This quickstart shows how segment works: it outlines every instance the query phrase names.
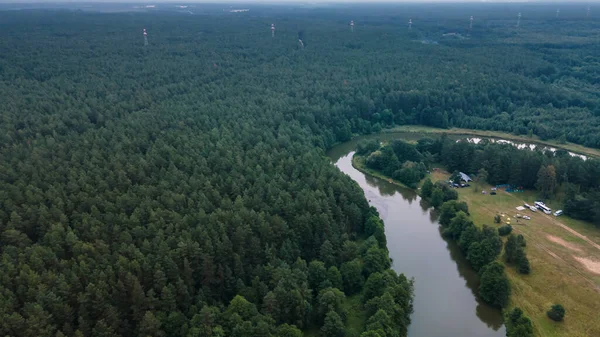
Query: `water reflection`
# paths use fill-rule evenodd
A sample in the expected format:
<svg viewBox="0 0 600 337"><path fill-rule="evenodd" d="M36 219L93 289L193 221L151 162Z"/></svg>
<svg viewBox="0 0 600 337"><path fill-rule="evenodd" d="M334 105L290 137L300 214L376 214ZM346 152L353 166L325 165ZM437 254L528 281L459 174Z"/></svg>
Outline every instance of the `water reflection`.
<svg viewBox="0 0 600 337"><path fill-rule="evenodd" d="M379 195L386 196L393 196L397 193L401 195L403 199L407 201L411 204L416 200L417 200L418 194L413 190L399 186L384 180L367 175L364 175L366 181L369 186L374 187L378 189ZM355 152L351 151L347 156L351 159Z"/></svg>
<svg viewBox="0 0 600 337"><path fill-rule="evenodd" d="M424 137L433 138L437 138L441 134L437 134L418 132L388 132L384 133L368 135L357 137L345 143L335 146L327 155L336 163L341 157L334 157L338 154L346 153L355 150L357 143L362 140L378 139L382 141L388 141L396 139L401 139L409 141L416 141ZM558 153L563 152L569 155L578 157L586 160L588 157L582 154L572 152L532 142L525 143L512 141L504 139L492 137L478 137L456 134L447 134L448 139L459 141L464 140L473 143L487 142L505 144L510 144L521 149L527 148L533 150L538 149L547 153Z"/></svg>
<svg viewBox="0 0 600 337"><path fill-rule="evenodd" d="M380 195L387 196L392 196L396 193L396 189L395 189L393 184L388 183L382 180L369 176L365 176L366 180L366 181L370 186L375 187L377 188ZM353 155L354 151L350 154Z"/></svg>
<svg viewBox="0 0 600 337"><path fill-rule="evenodd" d="M420 199L419 203L424 213L423 213L425 216L425 212L428 212L430 207L428 202L423 199Z"/></svg>
<svg viewBox="0 0 600 337"><path fill-rule="evenodd" d="M492 329L497 330L501 328L503 324L502 317L497 315L497 309L493 308L481 301L478 297L479 280L478 275L469 265L467 260L457 243L449 240L444 237L451 259L456 263L457 269L460 275L465 281L466 286L470 289L477 303L476 311L476 315ZM442 237L443 228L440 225L439 232Z"/></svg>
<svg viewBox="0 0 600 337"><path fill-rule="evenodd" d="M529 143L515 142L508 140L496 138L467 137L456 140L459 141L465 139L467 142L477 144L485 142L503 144L507 144L511 145L520 149L528 149L532 151L539 150L545 153L556 153L557 156L565 155L569 155L573 157L578 157L583 160L587 160L589 158L587 156L564 150L565 149L559 149L552 147L543 145L539 145L534 143Z"/></svg>

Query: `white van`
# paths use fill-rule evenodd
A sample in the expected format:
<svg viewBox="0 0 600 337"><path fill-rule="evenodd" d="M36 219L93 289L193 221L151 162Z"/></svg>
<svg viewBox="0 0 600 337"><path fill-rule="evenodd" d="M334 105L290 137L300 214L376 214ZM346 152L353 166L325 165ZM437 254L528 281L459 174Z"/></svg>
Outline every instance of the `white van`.
<svg viewBox="0 0 600 337"><path fill-rule="evenodd" d="M554 212L554 216L555 216L557 217L562 215L563 213L563 211L561 210L556 210L558 211Z"/></svg>

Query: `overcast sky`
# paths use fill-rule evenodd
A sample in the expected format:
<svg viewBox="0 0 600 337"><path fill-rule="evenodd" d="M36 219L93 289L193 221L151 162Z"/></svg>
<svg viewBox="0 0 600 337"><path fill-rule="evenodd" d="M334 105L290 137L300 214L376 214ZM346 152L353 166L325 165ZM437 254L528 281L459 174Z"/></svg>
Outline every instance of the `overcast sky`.
<svg viewBox="0 0 600 337"><path fill-rule="evenodd" d="M82 3L86 2L103 3L145 3L149 4L172 3L221 3L234 5L237 4L258 4L265 3L274 4L279 3L294 4L309 4L313 5L317 4L338 3L538 3L561 4L559 3L570 4L578 3L585 4L600 4L600 0L0 0L0 3L6 4L15 3Z"/></svg>
<svg viewBox="0 0 600 337"><path fill-rule="evenodd" d="M384 2L389 3L420 3L424 2L445 3L463 3L467 2L476 3L491 3L530 2L561 3L598 3L600 0L537 0L303 0L215 0L124 0L36 0L0 0L0 3L48 3L67 2L71 3L92 2L98 3L101 2L126 3L140 2L147 3L225 3L229 4L242 3L248 4L267 3L302 3L307 4L330 3L380 3Z"/></svg>

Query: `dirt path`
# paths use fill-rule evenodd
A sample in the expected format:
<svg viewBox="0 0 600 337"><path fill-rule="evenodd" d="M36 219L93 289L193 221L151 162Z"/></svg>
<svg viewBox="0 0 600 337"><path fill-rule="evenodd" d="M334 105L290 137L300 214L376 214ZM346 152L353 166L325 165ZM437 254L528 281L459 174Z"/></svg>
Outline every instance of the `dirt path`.
<svg viewBox="0 0 600 337"><path fill-rule="evenodd" d="M517 228L514 228L526 237L528 241L532 241L537 248L545 252L563 264L568 266L573 270L584 280L591 285L596 291L600 292L600 286L597 285L595 281L590 278L588 273L586 273L579 268L574 264L568 262L556 254L547 246L543 240L540 240L538 236L534 237L524 233ZM588 243L600 251L600 246L590 239L571 228L557 221L554 217L541 213L540 215L547 218L549 222L565 230ZM600 262L584 258L571 255L571 257L577 261L589 272L596 274L600 274ZM547 239L571 249L581 252L582 250L560 238L551 235L547 235ZM518 199L518 198L508 192L504 192L512 196L513 198Z"/></svg>
<svg viewBox="0 0 600 337"><path fill-rule="evenodd" d="M544 214L543 216L544 216L550 220L550 222L564 229L574 235L582 239L600 251L600 245L591 240L587 237L586 236L581 234L569 227L559 222L550 216Z"/></svg>
<svg viewBox="0 0 600 337"><path fill-rule="evenodd" d="M573 256L580 264L576 264L567 261L552 251L547 245L547 241L539 238L542 236L532 236L520 230L519 226L513 226L514 230L525 237L528 243L530 243L538 249L546 253L551 256L562 264L568 267L572 270L587 283L591 285L594 290L600 293L600 286L597 285L596 282L589 277L589 272L593 272L585 264L578 260ZM552 218L544 214L539 214L547 217L554 224L561 227L576 236L581 238L595 247L600 250L600 246L574 230L558 222ZM493 208L485 205L480 205L481 208L493 213L497 211ZM519 200L518 198L507 192L503 192L510 195L515 199ZM580 269L585 266L584 270Z"/></svg>
<svg viewBox="0 0 600 337"><path fill-rule="evenodd" d="M525 237L528 243L532 243L537 248L545 252L554 258L559 261L564 265L567 266L580 276L584 281L588 283L598 292L600 292L600 286L597 285L595 281L588 277L588 274L577 268L577 264L570 263L555 253L540 240L519 230L517 227L516 230ZM594 272L590 268L581 261L580 262L578 257L571 256L583 265L591 272Z"/></svg>
<svg viewBox="0 0 600 337"><path fill-rule="evenodd" d="M557 221L555 217L540 212L539 215L546 218L550 222L555 225L558 226L590 244L592 246L600 251L600 245L591 240L586 236L581 234L573 229ZM516 196L507 192L503 192L518 200L521 205L524 201L523 200L519 200Z"/></svg>
<svg viewBox="0 0 600 337"><path fill-rule="evenodd" d="M577 247L577 245L570 243L566 241L561 238L552 235L548 235L546 236L548 240L558 244L564 247L577 252L581 253L582 251L581 249Z"/></svg>
<svg viewBox="0 0 600 337"><path fill-rule="evenodd" d="M525 236L528 242L531 242L533 246L551 256L562 265L566 266L587 283L589 283L596 291L600 292L600 287L594 280L590 278L590 273L595 273L599 270L600 262L586 258L578 257L571 255L568 256L580 263L574 263L565 259L554 252L548 244L548 240L579 252L584 251L573 244L569 243L562 239L555 236L549 235L545 239L543 235L529 235L520 230L519 226L513 226L514 230ZM537 216L545 217L552 224L559 227L573 235L583 240L600 251L600 245L591 240L573 229L557 221L555 217L547 215L539 212ZM477 206L493 215L500 210L485 204ZM516 204L521 204L525 201L510 193L502 191L514 199ZM508 210L504 210L505 214L511 214L512 209ZM463 196L463 201L469 202L468 197L466 201ZM558 239L553 241L552 237ZM525 222L523 225L527 225Z"/></svg>

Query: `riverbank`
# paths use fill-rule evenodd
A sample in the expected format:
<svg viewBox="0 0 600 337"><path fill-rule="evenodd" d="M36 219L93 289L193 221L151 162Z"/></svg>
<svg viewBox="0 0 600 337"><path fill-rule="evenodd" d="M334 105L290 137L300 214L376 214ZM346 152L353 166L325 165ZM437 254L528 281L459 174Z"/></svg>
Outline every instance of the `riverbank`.
<svg viewBox="0 0 600 337"><path fill-rule="evenodd" d="M600 231L591 224L564 217L557 217L527 210L519 212L514 207L527 203L532 204L536 199L535 191L526 191L522 193L510 193L500 190L496 196L480 193L484 189L489 190L490 186L481 186L479 191L472 186L468 188L458 189L459 200L467 202L473 220L479 227L483 224L492 225L495 214L504 214L503 222L510 218L514 233L523 235L527 242L526 250L531 266L531 275L521 275L512 267L507 266L507 271L512 287L511 303L523 309L533 322L536 336L552 337L573 336L600 336L600 322L594 318L600 310L600 271L585 263L591 261L600 261L600 250L594 246L600 242ZM567 309L567 315L564 322L556 323L546 317L546 311L554 303L560 303ZM520 220L516 223L518 213L530 216L532 220ZM439 178L447 179L448 175ZM502 224L494 224L497 228Z"/></svg>
<svg viewBox="0 0 600 337"><path fill-rule="evenodd" d="M366 158L355 154L352 158L352 166L359 171L370 176L387 181L387 182L401 187L410 189L411 188L402 183L390 177L385 176L381 173L367 167L365 162Z"/></svg>
<svg viewBox="0 0 600 337"><path fill-rule="evenodd" d="M429 210L414 191L387 179L375 178L370 174L359 171L352 162L352 156L356 147L356 142L365 138L359 138L331 149L327 154L334 164L358 184L371 205L377 209L385 224L385 234L390 255L393 260L393 269L404 274L415 281L414 311L411 316L408 337L429 336L433 337L456 336L505 337L506 332L503 323L501 311L484 303L476 296L478 284L478 275L473 271L455 243L441 237L437 216ZM439 305L443 302L452 305L453 310L448 311L446 306Z"/></svg>
<svg viewBox="0 0 600 337"><path fill-rule="evenodd" d="M536 197L535 192L511 193L500 191L495 196L480 193L482 189L488 190L492 187L481 185L477 191L474 186L458 189L459 199L468 203L472 219L478 227L487 224L497 227L501 224L493 224L493 219L496 214L505 214L504 219L512 218L513 233L524 235L527 241L527 253L533 270L530 275L519 275L514 267L507 266L506 270L512 285L511 305L521 307L533 321L536 336L552 337L573 336L591 336L600 335L600 321L594 318L595 313L600 312L600 272L597 268L600 263L600 231L591 224L564 217L557 218L538 212L534 213L527 211L522 213L530 216L532 220L522 220L516 224L517 207L526 202L532 204ZM353 156L352 165L363 173L406 188L403 184L387 177L381 173L366 167L363 156ZM560 323L553 322L546 317L546 312L553 303L561 303L568 311L564 322ZM451 174L440 169L429 176L433 181L447 180ZM503 263L501 256L498 260Z"/></svg>
<svg viewBox="0 0 600 337"><path fill-rule="evenodd" d="M582 145L567 142L564 144L555 141L547 140L545 141L536 136L531 137L515 135L510 133L495 131L491 131L467 129L456 128L446 129L442 129L423 126L411 125L405 125L383 130L382 133L397 133L432 134L438 135L445 133L449 135L480 137L502 139L518 142L528 143L552 147L569 151L591 157L600 158L600 149L589 148Z"/></svg>

